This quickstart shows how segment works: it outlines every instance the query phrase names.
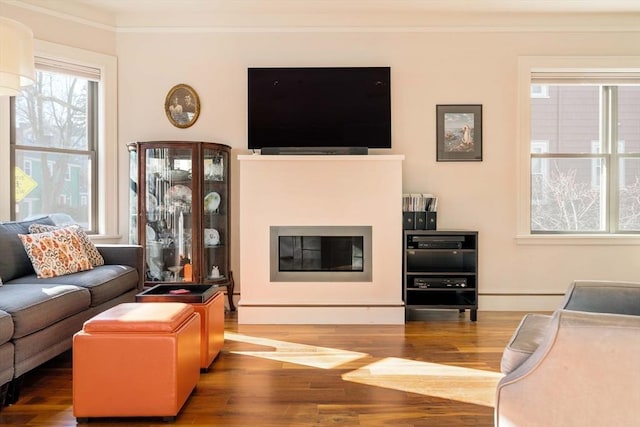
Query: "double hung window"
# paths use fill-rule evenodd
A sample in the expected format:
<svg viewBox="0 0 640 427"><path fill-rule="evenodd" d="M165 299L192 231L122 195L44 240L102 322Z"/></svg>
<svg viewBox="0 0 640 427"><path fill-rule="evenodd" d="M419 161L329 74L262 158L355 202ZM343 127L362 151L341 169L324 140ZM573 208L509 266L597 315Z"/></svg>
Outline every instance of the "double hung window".
<svg viewBox="0 0 640 427"><path fill-rule="evenodd" d="M568 69L547 69L541 71L531 70L529 86L529 136L528 140L529 174L529 230L531 234L619 234L640 232L640 72L613 70L603 71Z"/></svg>
<svg viewBox="0 0 640 427"><path fill-rule="evenodd" d="M98 109L98 85L100 81L100 70L42 58L36 58L36 77L34 85L23 88L21 94L14 99L11 110L11 150L14 168L14 174L11 196L15 207L14 218L19 220L45 214L61 214L79 224L89 231L96 231L97 217L97 195Z"/></svg>
<svg viewBox="0 0 640 427"><path fill-rule="evenodd" d="M96 238L117 241L121 234L118 228L118 206L117 81L117 59L111 56L35 39L36 80L33 86L24 88L20 95L0 103L0 140L9 142L5 157L0 156L0 170L7 179L0 189L0 196L11 202L0 209L2 217L17 220L51 214L59 214L58 219L80 224Z"/></svg>

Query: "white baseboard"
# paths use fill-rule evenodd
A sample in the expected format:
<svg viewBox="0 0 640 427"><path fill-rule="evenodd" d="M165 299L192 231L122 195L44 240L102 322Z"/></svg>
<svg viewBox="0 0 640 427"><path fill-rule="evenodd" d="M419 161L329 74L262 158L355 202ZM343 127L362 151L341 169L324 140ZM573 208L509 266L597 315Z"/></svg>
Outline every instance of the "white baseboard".
<svg viewBox="0 0 640 427"><path fill-rule="evenodd" d="M400 306L364 307L350 306L282 306L244 305L239 300L239 294L234 299L237 307L239 324L403 324L405 320L404 307ZM551 312L558 308L564 298L564 294L479 294L479 311L511 311L534 312Z"/></svg>
<svg viewBox="0 0 640 427"><path fill-rule="evenodd" d="M564 294L480 294L478 300L479 311L553 311L559 307L564 298Z"/></svg>
<svg viewBox="0 0 640 427"><path fill-rule="evenodd" d="M253 306L243 305L241 301L238 306L238 324L403 324L405 320L404 306L264 306Z"/></svg>

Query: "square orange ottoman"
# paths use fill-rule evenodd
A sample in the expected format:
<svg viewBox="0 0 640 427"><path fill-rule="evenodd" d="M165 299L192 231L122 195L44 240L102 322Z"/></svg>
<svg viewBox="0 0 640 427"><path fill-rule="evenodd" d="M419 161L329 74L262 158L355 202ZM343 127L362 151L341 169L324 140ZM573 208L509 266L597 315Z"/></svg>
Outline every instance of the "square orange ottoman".
<svg viewBox="0 0 640 427"><path fill-rule="evenodd" d="M191 305L182 303L124 303L110 309L85 322L83 330L75 334L73 341L73 413L80 423L91 417L119 417L158 416L170 421L177 415L198 381L200 372L200 316Z"/></svg>

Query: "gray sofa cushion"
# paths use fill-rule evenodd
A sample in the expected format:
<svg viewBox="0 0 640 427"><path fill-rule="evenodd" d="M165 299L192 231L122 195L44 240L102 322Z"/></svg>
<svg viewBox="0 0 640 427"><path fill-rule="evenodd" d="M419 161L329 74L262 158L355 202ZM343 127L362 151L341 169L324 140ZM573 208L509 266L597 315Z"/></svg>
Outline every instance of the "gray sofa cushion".
<svg viewBox="0 0 640 427"><path fill-rule="evenodd" d="M14 331L13 321L11 316L7 313L3 311L0 311L0 345L10 340L13 335Z"/></svg>
<svg viewBox="0 0 640 427"><path fill-rule="evenodd" d="M529 358L534 351L538 348L543 339L552 316L548 315L536 314L531 313L524 316L520 324L515 331L504 351L501 362L501 372L507 374L513 371Z"/></svg>
<svg viewBox="0 0 640 427"><path fill-rule="evenodd" d="M54 225L50 218L45 216L26 221L0 223L0 279L5 283L15 278L30 274L34 274L34 270L18 234L29 234L29 226L34 223Z"/></svg>
<svg viewBox="0 0 640 427"><path fill-rule="evenodd" d="M77 286L67 285L16 285L6 284L0 287L0 309L10 314L13 319L14 330L13 339L18 338L40 330L68 317L87 309L90 305L90 295L88 290Z"/></svg>
<svg viewBox="0 0 640 427"><path fill-rule="evenodd" d="M51 285L55 284L64 285L70 285L85 288L90 292L91 300L90 305L94 307L99 305L123 294L137 287L139 278L136 270L132 267L120 265L104 265L95 267L91 270L79 272L73 274L55 277L51 278L39 279L33 274L13 280L5 284L6 287L11 287L20 284L20 286L30 286L30 284L41 285Z"/></svg>

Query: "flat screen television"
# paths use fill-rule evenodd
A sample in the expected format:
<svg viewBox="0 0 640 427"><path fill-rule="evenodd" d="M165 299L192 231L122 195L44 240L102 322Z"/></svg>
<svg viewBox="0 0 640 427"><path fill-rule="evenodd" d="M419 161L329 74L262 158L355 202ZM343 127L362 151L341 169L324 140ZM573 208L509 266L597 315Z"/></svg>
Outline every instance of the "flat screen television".
<svg viewBox="0 0 640 427"><path fill-rule="evenodd" d="M248 68L248 148L255 150L286 148L300 149L333 148L391 148L390 67L306 67L302 68Z"/></svg>

